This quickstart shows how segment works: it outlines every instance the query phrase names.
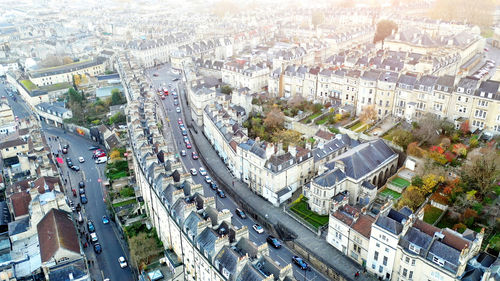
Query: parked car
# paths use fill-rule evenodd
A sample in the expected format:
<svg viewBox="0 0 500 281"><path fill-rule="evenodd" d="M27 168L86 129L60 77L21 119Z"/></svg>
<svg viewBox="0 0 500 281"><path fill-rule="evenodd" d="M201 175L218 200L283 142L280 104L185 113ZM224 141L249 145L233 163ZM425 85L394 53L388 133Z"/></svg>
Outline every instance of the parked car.
<svg viewBox="0 0 500 281"><path fill-rule="evenodd" d="M309 267L307 263L301 258L297 256L293 256L292 258L292 262L297 265L298 265L300 269L305 270L309 269Z"/></svg>
<svg viewBox="0 0 500 281"><path fill-rule="evenodd" d="M210 187L214 190L216 190L218 187L216 182L212 180L213 181L209 183Z"/></svg>
<svg viewBox="0 0 500 281"><path fill-rule="evenodd" d="M79 188L79 193L80 195L85 194L85 189L83 188Z"/></svg>
<svg viewBox="0 0 500 281"><path fill-rule="evenodd" d="M242 210L238 208L237 209L236 207L235 212L240 218L245 219L246 219L246 215L243 210Z"/></svg>
<svg viewBox="0 0 500 281"><path fill-rule="evenodd" d="M81 194L83 195L80 195L80 200L82 204L87 204L88 202L88 200L85 194Z"/></svg>
<svg viewBox="0 0 500 281"><path fill-rule="evenodd" d="M95 227L92 221L90 219L87 223L87 227L88 231L92 233L93 232L95 232Z"/></svg>
<svg viewBox="0 0 500 281"><path fill-rule="evenodd" d="M181 118L178 118L178 122L179 126L181 124L183 124L183 122Z"/></svg>
<svg viewBox="0 0 500 281"><path fill-rule="evenodd" d="M254 230L255 231L260 234L261 234L265 231L264 230L259 224L254 224L252 227Z"/></svg>
<svg viewBox="0 0 500 281"><path fill-rule="evenodd" d="M226 198L225 194L221 189L217 189L216 192L217 195L221 198Z"/></svg>
<svg viewBox="0 0 500 281"><path fill-rule="evenodd" d="M108 217L104 215L102 218L102 223L104 224L108 224L109 222L109 221Z"/></svg>
<svg viewBox="0 0 500 281"><path fill-rule="evenodd" d="M191 175L196 176L197 174L197 170L195 168L191 168L190 171Z"/></svg>
<svg viewBox="0 0 500 281"><path fill-rule="evenodd" d="M105 155L104 157L100 157L95 160L96 165L97 164L105 163L107 162L107 158Z"/></svg>
<svg viewBox="0 0 500 281"><path fill-rule="evenodd" d="M281 244L279 240L276 237L272 236L268 236L266 239L267 243L271 244L272 247L277 249L281 248Z"/></svg>
<svg viewBox="0 0 500 281"><path fill-rule="evenodd" d="M192 147L191 143L189 142L186 143L186 148L189 149L193 148Z"/></svg>
<svg viewBox="0 0 500 281"><path fill-rule="evenodd" d="M85 182L84 181L80 181L78 185L80 189L81 188L84 188L85 186Z"/></svg>
<svg viewBox="0 0 500 281"><path fill-rule="evenodd" d="M84 163L85 161L84 157L80 156L78 159L80 163Z"/></svg>
<svg viewBox="0 0 500 281"><path fill-rule="evenodd" d="M183 137L185 143L189 143L190 142L188 137L186 136Z"/></svg>
<svg viewBox="0 0 500 281"><path fill-rule="evenodd" d="M178 113L182 112L181 111L180 107L176 107L176 112ZM176 97L175 95L174 98Z"/></svg>
<svg viewBox="0 0 500 281"><path fill-rule="evenodd" d="M207 183L211 183L212 181L211 177L207 175L206 177L205 175L205 180Z"/></svg>
<svg viewBox="0 0 500 281"><path fill-rule="evenodd" d="M72 168L73 164L71 160L66 162L68 167L68 168Z"/></svg>
<svg viewBox="0 0 500 281"><path fill-rule="evenodd" d="M94 243L98 241L98 237L96 233L94 232L90 234L92 244L93 243Z"/></svg>
<svg viewBox="0 0 500 281"><path fill-rule="evenodd" d="M200 167L199 170L200 175L204 176L208 175L207 174L206 170L202 167Z"/></svg>
<svg viewBox="0 0 500 281"><path fill-rule="evenodd" d="M123 268L127 267L128 264L127 263L124 257L122 256L120 257L119 257L118 261L121 268Z"/></svg>
<svg viewBox="0 0 500 281"><path fill-rule="evenodd" d="M178 100L174 100L174 106L178 106L179 104Z"/></svg>
<svg viewBox="0 0 500 281"><path fill-rule="evenodd" d="M95 243L94 246L94 251L96 254L100 254L102 251L102 245L101 247L100 243Z"/></svg>
<svg viewBox="0 0 500 281"><path fill-rule="evenodd" d="M97 146L91 146L90 145L89 150L96 150L100 148Z"/></svg>
<svg viewBox="0 0 500 281"><path fill-rule="evenodd" d="M70 168L75 171L80 171L80 167L75 165L74 165Z"/></svg>

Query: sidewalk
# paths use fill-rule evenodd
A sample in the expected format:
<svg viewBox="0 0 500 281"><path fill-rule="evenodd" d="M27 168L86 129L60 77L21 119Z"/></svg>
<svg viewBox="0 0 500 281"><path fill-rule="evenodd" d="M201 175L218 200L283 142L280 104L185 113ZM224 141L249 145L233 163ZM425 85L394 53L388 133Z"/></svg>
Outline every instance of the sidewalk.
<svg viewBox="0 0 500 281"><path fill-rule="evenodd" d="M179 96L182 97L183 114L185 115L185 122L192 127L196 127L195 130L190 129L192 140L207 168L215 174L214 176L219 179L226 189L231 189L250 207L257 213L266 218L270 224L275 225L279 222L295 232L298 238L295 241L308 251L313 259L318 259L341 276L349 280L354 280L356 271L363 272L363 269L357 264L330 245L323 239L319 237L301 224L283 212L282 208L277 208L251 191L246 184L233 177L229 172L225 165L206 138L202 133L202 129L192 122L190 112L187 108L183 91L179 91ZM362 274L355 279L362 280L377 280L371 276L366 274ZM324 272L326 270L318 268Z"/></svg>

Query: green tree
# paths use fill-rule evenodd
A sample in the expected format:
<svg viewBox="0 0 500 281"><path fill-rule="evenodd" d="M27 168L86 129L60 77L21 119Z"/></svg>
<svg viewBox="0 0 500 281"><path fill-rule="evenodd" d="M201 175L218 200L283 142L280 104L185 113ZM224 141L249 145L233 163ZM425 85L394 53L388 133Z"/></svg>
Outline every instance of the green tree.
<svg viewBox="0 0 500 281"><path fill-rule="evenodd" d="M118 112L109 118L109 124L125 124L126 122L126 117L122 112Z"/></svg>
<svg viewBox="0 0 500 281"><path fill-rule="evenodd" d="M394 22L390 20L381 20L381 21L377 23L377 26L373 41L374 44L380 41L382 42L382 48L383 50L384 41L387 37L391 35L393 31L397 32L398 28L397 24Z"/></svg>
<svg viewBox="0 0 500 281"><path fill-rule="evenodd" d="M125 103L124 98L122 94L119 89L115 88L111 90L111 105L119 105Z"/></svg>
<svg viewBox="0 0 500 281"><path fill-rule="evenodd" d="M413 135L409 132L403 129L397 128L391 133L392 137L392 141L396 144L400 146L401 146L405 151L407 147L413 140Z"/></svg>
<svg viewBox="0 0 500 281"><path fill-rule="evenodd" d="M221 93L228 95L232 94L233 89L228 85L225 85L221 87Z"/></svg>

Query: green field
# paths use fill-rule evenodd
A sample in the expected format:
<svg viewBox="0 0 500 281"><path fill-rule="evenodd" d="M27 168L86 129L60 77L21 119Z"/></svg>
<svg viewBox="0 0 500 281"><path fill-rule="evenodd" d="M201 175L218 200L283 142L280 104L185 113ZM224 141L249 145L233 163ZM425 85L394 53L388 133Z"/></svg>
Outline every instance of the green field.
<svg viewBox="0 0 500 281"><path fill-rule="evenodd" d="M442 213L443 211L437 208L430 205L429 205L425 207L424 217L423 220L428 223L431 224L435 223L435 222L439 217Z"/></svg>
<svg viewBox="0 0 500 281"><path fill-rule="evenodd" d="M410 182L406 180L399 177L395 177L390 183L396 186L401 188L405 188L410 185Z"/></svg>
<svg viewBox="0 0 500 281"><path fill-rule="evenodd" d="M383 189L380 193L381 195L390 196L394 199L396 200L400 198L401 196L401 194L388 188Z"/></svg>
<svg viewBox="0 0 500 281"><path fill-rule="evenodd" d="M302 200L294 204L290 207L291 212L292 211L310 224L316 228L318 228L327 224L328 224L329 216L327 215L322 216L308 209L308 205L306 200L302 199Z"/></svg>
<svg viewBox="0 0 500 281"><path fill-rule="evenodd" d="M32 81L28 80L21 80L20 82L28 91L32 91L38 88Z"/></svg>

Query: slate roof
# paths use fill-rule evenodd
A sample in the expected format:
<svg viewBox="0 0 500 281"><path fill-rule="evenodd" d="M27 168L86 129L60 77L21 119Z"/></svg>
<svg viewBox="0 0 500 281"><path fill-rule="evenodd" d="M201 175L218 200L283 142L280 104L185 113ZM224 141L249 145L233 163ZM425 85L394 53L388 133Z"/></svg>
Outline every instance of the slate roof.
<svg viewBox="0 0 500 281"><path fill-rule="evenodd" d="M18 139L11 140L0 143L0 149L9 148L11 147L24 145L28 144L28 142L22 139L18 138Z"/></svg>
<svg viewBox="0 0 500 281"><path fill-rule="evenodd" d="M56 116L62 117L65 113L70 112L70 110L65 108L64 105L64 103L59 103L53 102L55 103L42 102L35 106L38 108L43 111Z"/></svg>
<svg viewBox="0 0 500 281"><path fill-rule="evenodd" d="M329 170L321 175L317 176L319 177L314 178L314 182L318 185L324 187L328 187L332 188L337 184L343 181L346 177L344 173L339 169L332 169L334 170Z"/></svg>
<svg viewBox="0 0 500 281"><path fill-rule="evenodd" d="M395 72L387 71L381 74L378 79L380 81L384 81L388 82L395 83L397 82L399 77L399 73Z"/></svg>
<svg viewBox="0 0 500 281"><path fill-rule="evenodd" d="M80 254L80 248L78 238L75 227L71 218L71 215L63 211L56 209L51 209L37 225L37 229L42 263L49 261L60 248L62 248L75 253Z"/></svg>
<svg viewBox="0 0 500 281"><path fill-rule="evenodd" d="M436 83L437 87L436 89L441 91L445 91L445 88L449 89L445 92L451 93L452 92L454 88L455 76L447 75L443 75L445 76L440 76Z"/></svg>
<svg viewBox="0 0 500 281"><path fill-rule="evenodd" d="M337 137L323 145L323 149L318 147L313 150L314 161L316 162L341 149L345 147L351 148L357 146L359 143L355 140L351 139L347 134L344 134L335 136Z"/></svg>
<svg viewBox="0 0 500 281"><path fill-rule="evenodd" d="M383 163L393 157L398 155L381 139L364 143L357 146L340 155L332 161L341 161L344 163L345 173L348 177L355 179L359 179L363 177L379 167Z"/></svg>
<svg viewBox="0 0 500 281"><path fill-rule="evenodd" d="M500 100L500 94L498 94L498 91L500 86L500 82L488 80L489 81L482 81L480 85L475 94L477 96L488 98L491 98L496 100Z"/></svg>
<svg viewBox="0 0 500 281"><path fill-rule="evenodd" d="M465 77L461 79L460 79L457 85L457 89L459 87L464 88L465 91L463 92L466 92L466 90L471 90L472 92L476 90L479 84L479 80Z"/></svg>
<svg viewBox="0 0 500 281"><path fill-rule="evenodd" d="M236 280L239 281L262 281L266 279L266 277L255 269L252 265L251 263L247 263L243 268L240 273Z"/></svg>
<svg viewBox="0 0 500 281"><path fill-rule="evenodd" d="M202 252L205 251L209 257L210 261L212 258L215 254L215 243L218 239L218 235L213 229L209 228L205 228L196 238L196 242L198 246Z"/></svg>
<svg viewBox="0 0 500 281"><path fill-rule="evenodd" d="M416 77L411 75L410 75L405 74L401 75L398 81L398 87L402 87L402 85L406 86L410 86L410 90L414 86L417 80L417 78Z"/></svg>
<svg viewBox="0 0 500 281"><path fill-rule="evenodd" d="M409 218L405 215L401 213L394 209L390 209L390 210L387 215L380 215L375 222L376 225L392 233L397 235L400 234L403 228L403 222Z"/></svg>
<svg viewBox="0 0 500 281"><path fill-rule="evenodd" d="M39 77L43 77L53 75L76 71L82 69L88 68L94 66L100 65L106 61L106 58L102 57L98 57L92 60L74 63L60 66L42 69L30 72L30 76L35 78Z"/></svg>
<svg viewBox="0 0 500 281"><path fill-rule="evenodd" d="M365 80L376 81L379 77L381 74L381 72L380 71L371 69L372 70L365 71L361 77L361 78Z"/></svg>
<svg viewBox="0 0 500 281"><path fill-rule="evenodd" d="M231 275L231 276L235 274L237 269L237 265L239 260L239 255L227 245L225 245L219 252L215 258L215 260L219 262L219 270L221 273L223 268L227 270Z"/></svg>

